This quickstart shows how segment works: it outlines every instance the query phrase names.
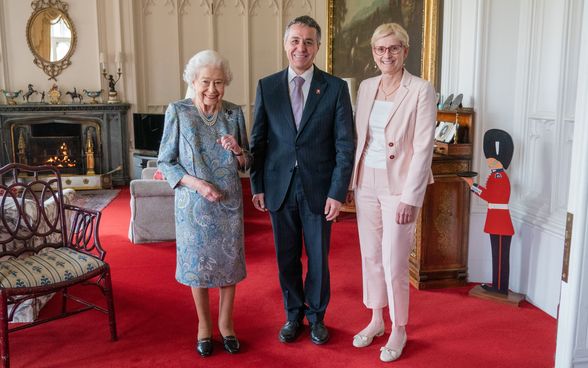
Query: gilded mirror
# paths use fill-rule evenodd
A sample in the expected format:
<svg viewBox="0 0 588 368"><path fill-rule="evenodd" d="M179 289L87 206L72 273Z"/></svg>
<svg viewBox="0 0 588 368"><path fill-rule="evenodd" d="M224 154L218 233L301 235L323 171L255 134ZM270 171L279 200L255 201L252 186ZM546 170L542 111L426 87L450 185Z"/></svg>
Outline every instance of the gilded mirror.
<svg viewBox="0 0 588 368"><path fill-rule="evenodd" d="M68 15L68 4L59 0L33 0L31 4L33 9L33 13L28 21L26 31L27 43L34 57L34 64L40 68L52 79L56 81L56 77L66 68L71 64L70 59L75 49L77 39L75 29L73 23Z"/></svg>

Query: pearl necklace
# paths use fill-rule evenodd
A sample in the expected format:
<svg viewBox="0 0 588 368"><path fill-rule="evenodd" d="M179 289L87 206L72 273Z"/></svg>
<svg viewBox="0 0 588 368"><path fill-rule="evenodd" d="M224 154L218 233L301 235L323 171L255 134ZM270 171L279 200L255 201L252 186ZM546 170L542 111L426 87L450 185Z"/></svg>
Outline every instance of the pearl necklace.
<svg viewBox="0 0 588 368"><path fill-rule="evenodd" d="M199 115L202 119L205 124L206 125L210 127L214 125L215 125L216 122L218 117L218 111L215 111L213 115L209 117L205 114L203 112L198 105L199 104L195 104L196 107Z"/></svg>

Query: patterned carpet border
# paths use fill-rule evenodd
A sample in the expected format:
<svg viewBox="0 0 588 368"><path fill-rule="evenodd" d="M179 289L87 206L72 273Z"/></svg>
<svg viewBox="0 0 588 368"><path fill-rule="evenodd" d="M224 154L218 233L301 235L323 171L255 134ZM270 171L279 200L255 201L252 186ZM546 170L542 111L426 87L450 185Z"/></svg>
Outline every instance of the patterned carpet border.
<svg viewBox="0 0 588 368"><path fill-rule="evenodd" d="M104 190L77 190L74 198L72 204L81 207L100 211L106 207L109 203L117 197L120 192L120 189L106 189Z"/></svg>

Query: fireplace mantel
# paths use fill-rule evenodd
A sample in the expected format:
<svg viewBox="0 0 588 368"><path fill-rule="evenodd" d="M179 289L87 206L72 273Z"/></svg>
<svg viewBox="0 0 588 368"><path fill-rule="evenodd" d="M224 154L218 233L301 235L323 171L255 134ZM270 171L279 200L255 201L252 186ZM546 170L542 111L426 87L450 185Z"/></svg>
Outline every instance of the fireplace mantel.
<svg viewBox="0 0 588 368"><path fill-rule="evenodd" d="M98 173L103 174L121 166L122 170L115 173L112 178L114 184L121 185L129 184L128 151L129 144L127 136L127 115L130 105L125 103L115 104L62 104L56 105L36 103L23 104L14 105L0 105L0 136L2 144L0 151L0 162L1 166L15 160L13 145L15 143L10 131L13 124L26 124L26 122L71 121L92 121L100 126L100 138L102 157L100 167L96 168Z"/></svg>

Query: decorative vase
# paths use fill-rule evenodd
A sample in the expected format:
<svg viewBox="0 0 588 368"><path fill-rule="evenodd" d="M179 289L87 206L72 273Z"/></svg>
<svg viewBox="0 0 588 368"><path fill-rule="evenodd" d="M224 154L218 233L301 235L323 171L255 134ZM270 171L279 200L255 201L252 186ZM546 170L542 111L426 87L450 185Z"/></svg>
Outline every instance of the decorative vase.
<svg viewBox="0 0 588 368"><path fill-rule="evenodd" d="M85 95L93 99L89 102L93 104L99 103L98 102L96 99L97 97L101 97L100 96L103 91L103 89L102 89L98 91L89 91L85 89L84 88L83 92Z"/></svg>
<svg viewBox="0 0 588 368"><path fill-rule="evenodd" d="M17 91L13 92L2 89L3 90L1 90L6 99L8 105L15 105L18 103L14 100L22 93L22 90Z"/></svg>

